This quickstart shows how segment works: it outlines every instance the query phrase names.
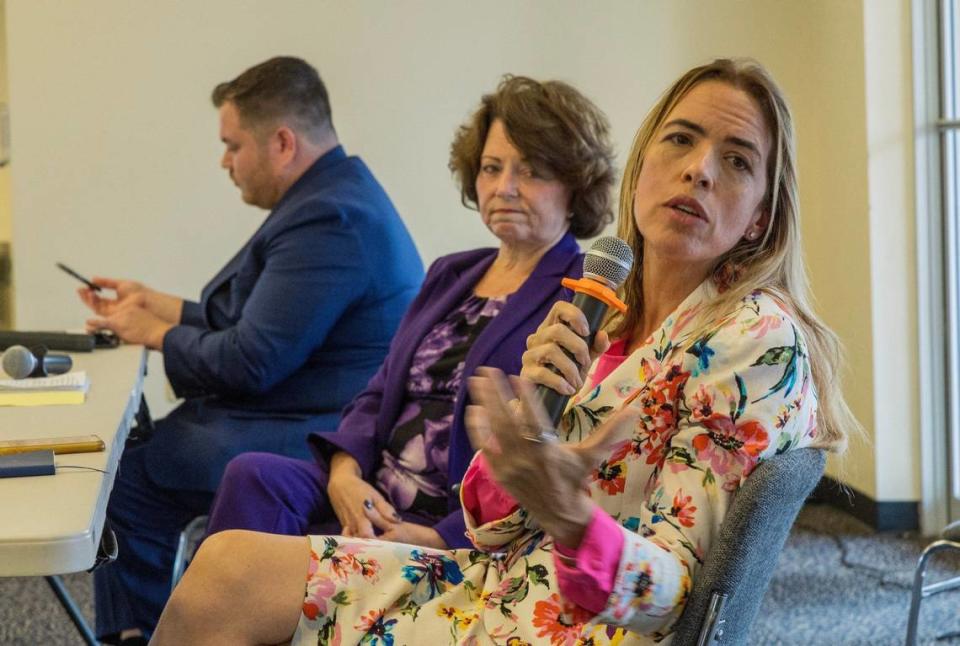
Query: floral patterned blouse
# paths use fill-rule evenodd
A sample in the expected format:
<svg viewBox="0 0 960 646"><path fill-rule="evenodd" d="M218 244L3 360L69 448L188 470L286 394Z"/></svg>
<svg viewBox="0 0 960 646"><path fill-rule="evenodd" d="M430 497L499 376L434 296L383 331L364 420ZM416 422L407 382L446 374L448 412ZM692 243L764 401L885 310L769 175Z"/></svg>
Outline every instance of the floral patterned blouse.
<svg viewBox="0 0 960 646"><path fill-rule="evenodd" d="M590 379L568 409L562 431L563 441L579 441L622 405L639 406L643 412L632 438L614 449L590 477L589 491L597 506L591 528L616 527L621 544L603 607L587 610L565 597L558 575L553 542L521 508L482 523L466 508L467 529L475 549L444 551L378 541L338 537L313 537L305 601L294 644L493 644L509 646L536 644L647 644L665 639L683 608L690 586L740 484L763 458L811 443L816 433L816 400L805 343L788 309L768 294L756 291L724 315L703 325L698 316L717 291L710 279L691 293L650 338L597 384Z"/></svg>
<svg viewBox="0 0 960 646"><path fill-rule="evenodd" d="M390 435L389 443L382 453L382 464L376 475L376 485L398 511L410 511L427 520L436 520L447 515L447 463L450 431L453 421L454 400L461 383L466 355L473 342L503 307L507 297L485 298L470 294L466 300L434 326L421 342L414 355L407 382L404 406Z"/></svg>

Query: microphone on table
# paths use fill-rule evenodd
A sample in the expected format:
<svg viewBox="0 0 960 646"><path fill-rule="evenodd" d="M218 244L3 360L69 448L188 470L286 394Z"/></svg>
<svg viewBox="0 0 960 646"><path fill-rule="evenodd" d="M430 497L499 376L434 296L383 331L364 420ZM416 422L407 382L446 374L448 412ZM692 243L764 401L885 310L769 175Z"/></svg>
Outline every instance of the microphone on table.
<svg viewBox="0 0 960 646"><path fill-rule="evenodd" d="M3 352L1 361L4 372L14 379L20 379L61 374L71 371L72 366L72 358L67 355L49 354L46 346L40 345L29 348L19 345L12 345Z"/></svg>
<svg viewBox="0 0 960 646"><path fill-rule="evenodd" d="M571 303L583 312L587 321L589 332L585 338L588 348L592 348L596 334L600 329L609 307L613 307L624 313L628 307L616 296L616 291L628 276L634 261L632 250L626 242L614 236L606 236L596 240L584 257L582 279L563 278L562 285L576 293ZM570 397L540 384L537 388L537 394L554 426L558 425ZM564 349L565 354L576 363L573 354ZM549 366L555 373L560 374L554 366Z"/></svg>

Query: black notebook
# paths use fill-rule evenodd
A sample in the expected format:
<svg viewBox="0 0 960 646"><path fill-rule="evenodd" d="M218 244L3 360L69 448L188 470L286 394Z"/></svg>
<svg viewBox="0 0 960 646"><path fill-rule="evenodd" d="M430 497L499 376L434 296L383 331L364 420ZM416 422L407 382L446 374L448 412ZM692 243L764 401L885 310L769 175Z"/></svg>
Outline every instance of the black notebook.
<svg viewBox="0 0 960 646"><path fill-rule="evenodd" d="M0 478L7 477L15 477L49 475L55 475L54 452L49 450L39 450L0 456Z"/></svg>

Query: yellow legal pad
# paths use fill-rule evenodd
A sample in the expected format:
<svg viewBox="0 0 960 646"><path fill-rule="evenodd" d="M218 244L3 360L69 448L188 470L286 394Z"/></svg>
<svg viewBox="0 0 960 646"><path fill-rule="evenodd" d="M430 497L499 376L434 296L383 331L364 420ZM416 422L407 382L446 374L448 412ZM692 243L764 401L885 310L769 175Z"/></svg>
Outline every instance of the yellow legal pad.
<svg viewBox="0 0 960 646"><path fill-rule="evenodd" d="M89 381L85 371L78 371L52 377L23 379L16 380L12 379L0 380L0 406L34 406L83 404L89 388Z"/></svg>

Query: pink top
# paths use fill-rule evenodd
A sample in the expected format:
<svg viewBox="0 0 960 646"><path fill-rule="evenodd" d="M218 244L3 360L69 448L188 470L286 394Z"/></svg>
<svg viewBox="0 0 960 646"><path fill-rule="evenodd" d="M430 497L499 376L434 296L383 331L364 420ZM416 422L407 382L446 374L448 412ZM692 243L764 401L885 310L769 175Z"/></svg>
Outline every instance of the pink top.
<svg viewBox="0 0 960 646"><path fill-rule="evenodd" d="M629 339L621 339L613 342L606 352L599 357L588 385L591 387L599 383L624 362L627 358L626 351Z"/></svg>
<svg viewBox="0 0 960 646"><path fill-rule="evenodd" d="M554 552L573 562L570 566L555 555L554 560L560 590L565 598L595 615L602 611L613 588L624 545L624 540L619 523L596 505L579 547L573 549L556 543ZM464 476L462 494L463 505L479 525L507 516L515 511L519 504L496 483L482 453L470 466ZM599 358L588 386L599 383L625 360L626 340L618 340Z"/></svg>

